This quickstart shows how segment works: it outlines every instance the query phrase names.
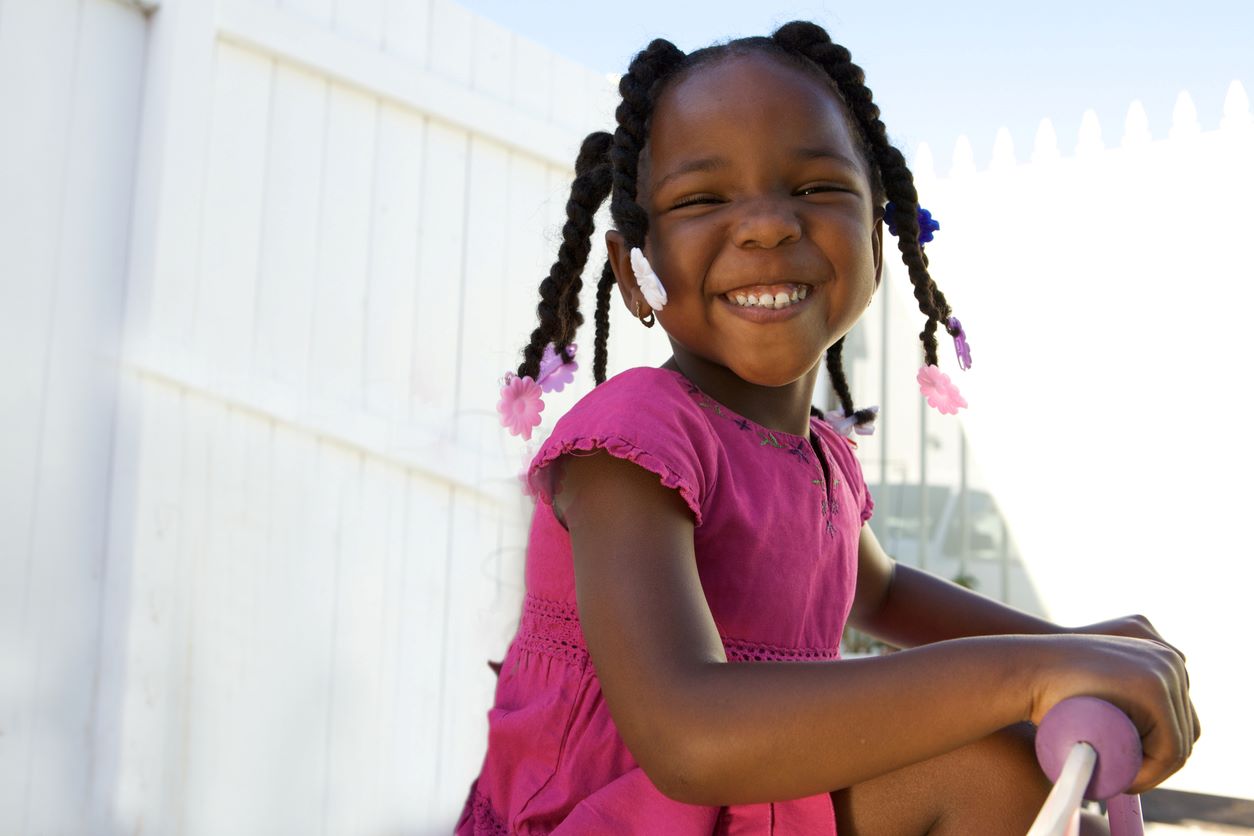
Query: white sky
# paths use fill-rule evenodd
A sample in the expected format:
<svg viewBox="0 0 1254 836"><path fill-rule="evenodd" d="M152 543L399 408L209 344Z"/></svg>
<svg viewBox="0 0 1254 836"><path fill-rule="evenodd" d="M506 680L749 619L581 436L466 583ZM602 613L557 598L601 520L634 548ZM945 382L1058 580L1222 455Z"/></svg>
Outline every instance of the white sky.
<svg viewBox="0 0 1254 836"><path fill-rule="evenodd" d="M1027 159L1041 118L1052 119L1063 154L1071 154L1082 114L1087 107L1096 109L1106 145L1118 143L1129 103L1139 98L1146 108L1153 137L1166 136L1177 94L1186 88L1192 96L1204 131L1217 127L1229 83L1236 78L1254 95L1254 3L1249 0L1141 0L1053 0L1036 4L980 0L907 4L741 0L632 0L627 3L574 3L567 0L456 0L461 5L584 65L610 74L624 71L632 56L653 37L665 36L687 51L727 37L769 33L778 23L797 18L816 20L848 48L865 71L893 140L909 155L918 142L926 141L936 155L938 171L946 172L956 137L966 132L981 168L987 164L998 127L1010 129L1018 160Z"/></svg>

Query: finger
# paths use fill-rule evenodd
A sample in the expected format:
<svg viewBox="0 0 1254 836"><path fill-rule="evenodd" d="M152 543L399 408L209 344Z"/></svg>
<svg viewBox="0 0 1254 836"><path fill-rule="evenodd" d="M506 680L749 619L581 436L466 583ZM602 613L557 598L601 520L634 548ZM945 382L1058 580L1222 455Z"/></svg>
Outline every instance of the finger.
<svg viewBox="0 0 1254 836"><path fill-rule="evenodd" d="M1131 794L1139 794L1151 789L1164 779L1170 773L1165 771L1163 759L1160 755L1159 750L1163 740L1163 733L1156 725L1142 735L1141 742L1143 755L1141 767L1128 791Z"/></svg>
<svg viewBox="0 0 1254 836"><path fill-rule="evenodd" d="M1194 737L1193 732L1191 705L1187 695L1187 686L1179 687L1184 678L1183 671L1171 671L1177 678L1171 684L1170 694L1179 736L1176 743L1176 761L1173 772L1181 767L1191 754Z"/></svg>

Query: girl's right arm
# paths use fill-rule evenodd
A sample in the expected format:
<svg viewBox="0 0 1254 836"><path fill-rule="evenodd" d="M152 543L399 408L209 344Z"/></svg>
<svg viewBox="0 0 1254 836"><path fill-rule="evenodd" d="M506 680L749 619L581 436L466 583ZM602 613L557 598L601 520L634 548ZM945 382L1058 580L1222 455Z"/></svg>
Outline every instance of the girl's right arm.
<svg viewBox="0 0 1254 836"><path fill-rule="evenodd" d="M1138 792L1155 785L1179 768L1189 748L1178 719L1189 707L1184 663L1172 649L1148 640L1093 636L1002 636L956 639L882 657L827 663L728 664L696 570L692 516L675 491L662 487L656 476L630 463L602 454L564 458L565 476L554 503L572 538L580 623L610 711L629 751L661 791L680 801L713 805L758 802L811 795L842 788L954 749L1022 720L1038 721L1055 702L1078 693L1104 697L1123 708L1141 731L1146 761L1132 789Z"/></svg>

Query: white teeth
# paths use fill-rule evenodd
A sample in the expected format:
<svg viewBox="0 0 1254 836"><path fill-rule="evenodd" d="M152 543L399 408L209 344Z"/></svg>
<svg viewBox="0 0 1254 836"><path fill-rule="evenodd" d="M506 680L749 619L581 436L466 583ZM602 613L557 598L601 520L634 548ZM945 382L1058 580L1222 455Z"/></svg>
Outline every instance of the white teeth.
<svg viewBox="0 0 1254 836"><path fill-rule="evenodd" d="M774 294L765 293L761 294L738 292L728 297L738 305L744 307L760 307L777 310L788 306L806 298L807 292L807 286L801 286L790 293L781 291Z"/></svg>

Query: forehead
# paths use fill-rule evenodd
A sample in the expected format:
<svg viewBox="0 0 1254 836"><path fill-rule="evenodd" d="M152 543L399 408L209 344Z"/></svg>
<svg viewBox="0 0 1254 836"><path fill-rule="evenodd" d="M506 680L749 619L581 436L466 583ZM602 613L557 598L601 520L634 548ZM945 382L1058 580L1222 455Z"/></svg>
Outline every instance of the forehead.
<svg viewBox="0 0 1254 836"><path fill-rule="evenodd" d="M770 54L751 53L731 56L698 67L665 89L655 105L649 135L649 166L655 174L677 157L735 153L766 155L799 147L827 147L861 163L861 154L849 128L845 107L826 82Z"/></svg>

